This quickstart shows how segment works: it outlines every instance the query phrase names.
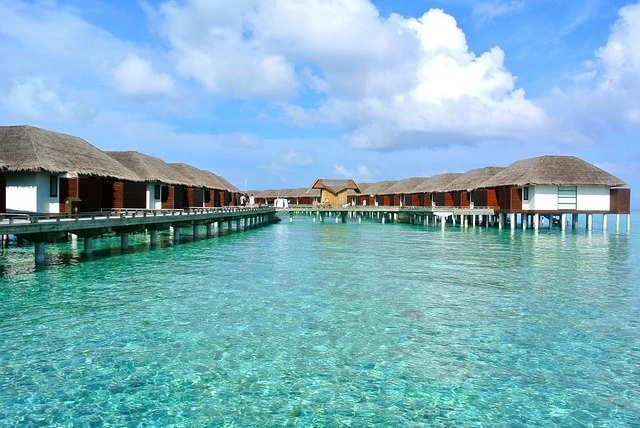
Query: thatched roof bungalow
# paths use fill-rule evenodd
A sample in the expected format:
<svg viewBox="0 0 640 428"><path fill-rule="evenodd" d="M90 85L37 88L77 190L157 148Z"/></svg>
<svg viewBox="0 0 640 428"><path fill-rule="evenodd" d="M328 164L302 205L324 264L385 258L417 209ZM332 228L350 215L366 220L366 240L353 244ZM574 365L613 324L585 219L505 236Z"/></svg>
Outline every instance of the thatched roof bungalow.
<svg viewBox="0 0 640 428"><path fill-rule="evenodd" d="M231 198L225 196L226 191L226 186L217 176L210 172L206 172L188 164L180 163L169 163L168 165L177 173L187 178L189 184L181 191L176 187L175 205L179 204L185 208L192 207L197 208L218 206L231 204ZM178 200L180 195L177 194L182 193L182 201Z"/></svg>
<svg viewBox="0 0 640 428"><path fill-rule="evenodd" d="M442 173L430 177L417 184L409 193L417 195L421 200L421 206L454 206L453 199L445 193L443 191L449 183L459 177L462 173Z"/></svg>
<svg viewBox="0 0 640 428"><path fill-rule="evenodd" d="M5 172L6 168L6 164L0 159L0 213L6 212L6 177Z"/></svg>
<svg viewBox="0 0 640 428"><path fill-rule="evenodd" d="M398 206L421 206L422 202L419 194L413 193L413 189L429 178L423 177L412 177L400 180L384 190L385 201L389 199L389 205Z"/></svg>
<svg viewBox="0 0 640 428"><path fill-rule="evenodd" d="M482 183L479 187L487 189L495 189L498 193L499 210L506 212L535 212L539 213L574 212L594 213L598 212L607 213L611 212L624 213L629 207L630 189L618 189L627 185L624 181L585 161L573 156L552 156L548 155L517 161Z"/></svg>
<svg viewBox="0 0 640 428"><path fill-rule="evenodd" d="M358 198L358 204L374 206L381 205L385 205L385 199L384 197L386 189L394 185L398 180L386 180L388 181L383 181L371 183L362 194L362 198ZM390 201L386 200L387 204Z"/></svg>
<svg viewBox="0 0 640 428"><path fill-rule="evenodd" d="M77 208L87 212L103 208L111 208L114 182L141 182L140 177L86 141L80 138L35 127L23 125L24 126L0 126L0 156L6 165L6 210L53 213L65 212Z"/></svg>
<svg viewBox="0 0 640 428"><path fill-rule="evenodd" d="M360 194L360 190L358 186L353 180L347 179L317 179L312 185L309 190L315 189L320 190L320 202L327 206L338 207L348 204L347 194L348 190L352 190Z"/></svg>
<svg viewBox="0 0 640 428"><path fill-rule="evenodd" d="M188 178L182 175L161 159L135 151L106 151L108 155L135 173L144 183L122 183L122 198L116 198L115 208L144 208L151 209L176 208L172 202L175 192L175 187L189 186L192 184ZM120 205L119 199L123 200Z"/></svg>
<svg viewBox="0 0 640 428"><path fill-rule="evenodd" d="M486 189L479 189L480 185L504 169L503 167L484 167L470 170L462 174L442 187L439 193L447 193L451 195L437 196L446 200L451 198L454 206L462 207L481 206L497 206L497 199L491 197L488 193Z"/></svg>

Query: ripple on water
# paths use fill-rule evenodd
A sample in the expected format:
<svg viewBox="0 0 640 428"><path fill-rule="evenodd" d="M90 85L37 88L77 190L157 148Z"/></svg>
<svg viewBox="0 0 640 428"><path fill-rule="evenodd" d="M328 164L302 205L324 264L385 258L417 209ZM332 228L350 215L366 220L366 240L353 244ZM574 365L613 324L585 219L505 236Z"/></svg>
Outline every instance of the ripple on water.
<svg viewBox="0 0 640 428"><path fill-rule="evenodd" d="M630 426L640 424L640 336L640 301L637 227L629 234L545 231L500 231L492 229L446 229L374 223L322 224L300 219L242 233L171 246L169 234L162 235L160 248L149 250L146 236L132 236L128 253L120 254L118 239L94 240L94 257L86 258L72 241L48 247L48 269L35 271L29 247L10 248L3 253L0 273L0 421L7 425L131 425L345 426L538 425L574 426L593 425Z"/></svg>

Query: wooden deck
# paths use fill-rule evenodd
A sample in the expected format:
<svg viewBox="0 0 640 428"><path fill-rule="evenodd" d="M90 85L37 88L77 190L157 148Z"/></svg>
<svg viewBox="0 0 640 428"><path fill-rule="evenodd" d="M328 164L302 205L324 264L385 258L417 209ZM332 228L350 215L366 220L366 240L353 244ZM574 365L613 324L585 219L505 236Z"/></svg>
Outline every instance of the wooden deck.
<svg viewBox="0 0 640 428"><path fill-rule="evenodd" d="M331 207L320 205L292 205L286 208L277 208L277 212L299 213L297 214L312 213L401 213L421 215L448 216L456 215L454 216L490 215L494 215L494 209L489 207L434 207L396 206L381 206L349 205L345 207Z"/></svg>
<svg viewBox="0 0 640 428"><path fill-rule="evenodd" d="M59 215L23 214L4 214L0 216L0 235L17 235L34 242L40 241L45 242L50 241L52 237L58 234L70 233L82 236L96 236L109 232L122 232L148 229L153 230L161 230L173 227L179 228L209 224L215 222L223 222L236 221L264 216L275 217L275 208L234 208L224 207L181 210L130 210L84 213L72 216Z"/></svg>

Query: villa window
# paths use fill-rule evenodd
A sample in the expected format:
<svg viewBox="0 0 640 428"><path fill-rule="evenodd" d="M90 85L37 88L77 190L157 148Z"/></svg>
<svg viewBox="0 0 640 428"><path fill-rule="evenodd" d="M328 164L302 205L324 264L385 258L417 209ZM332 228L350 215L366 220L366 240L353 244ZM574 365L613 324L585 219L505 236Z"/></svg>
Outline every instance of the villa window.
<svg viewBox="0 0 640 428"><path fill-rule="evenodd" d="M577 209L577 186L558 186L558 210L573 210Z"/></svg>
<svg viewBox="0 0 640 428"><path fill-rule="evenodd" d="M158 184L157 183L154 187L154 198L155 200L159 200L161 197L161 186Z"/></svg>
<svg viewBox="0 0 640 428"><path fill-rule="evenodd" d="M529 199L529 187L523 187L523 201L528 201Z"/></svg>
<svg viewBox="0 0 640 428"><path fill-rule="evenodd" d="M57 197L58 195L58 177L55 175L51 175L50 178L50 197Z"/></svg>

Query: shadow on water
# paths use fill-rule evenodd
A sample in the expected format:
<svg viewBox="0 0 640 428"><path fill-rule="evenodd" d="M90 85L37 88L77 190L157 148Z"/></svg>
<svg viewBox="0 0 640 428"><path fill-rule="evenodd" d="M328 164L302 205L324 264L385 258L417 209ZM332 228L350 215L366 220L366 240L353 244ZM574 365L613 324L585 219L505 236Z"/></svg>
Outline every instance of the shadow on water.
<svg viewBox="0 0 640 428"><path fill-rule="evenodd" d="M52 269L76 265L80 263L94 262L113 257L122 257L150 251L157 251L174 247L173 233L166 231L160 231L158 235L157 245L151 246L149 234L130 234L126 250L121 249L121 241L119 236L107 236L94 239L92 253L87 255L84 251L83 239L69 239L45 245L45 264L36 264L34 258L34 244L20 240L13 240L5 247L0 250L0 279L46 271ZM233 232L223 231L208 238L201 233L196 240L192 234L182 234L179 241L179 245L188 245L197 242L220 238L235 234Z"/></svg>

